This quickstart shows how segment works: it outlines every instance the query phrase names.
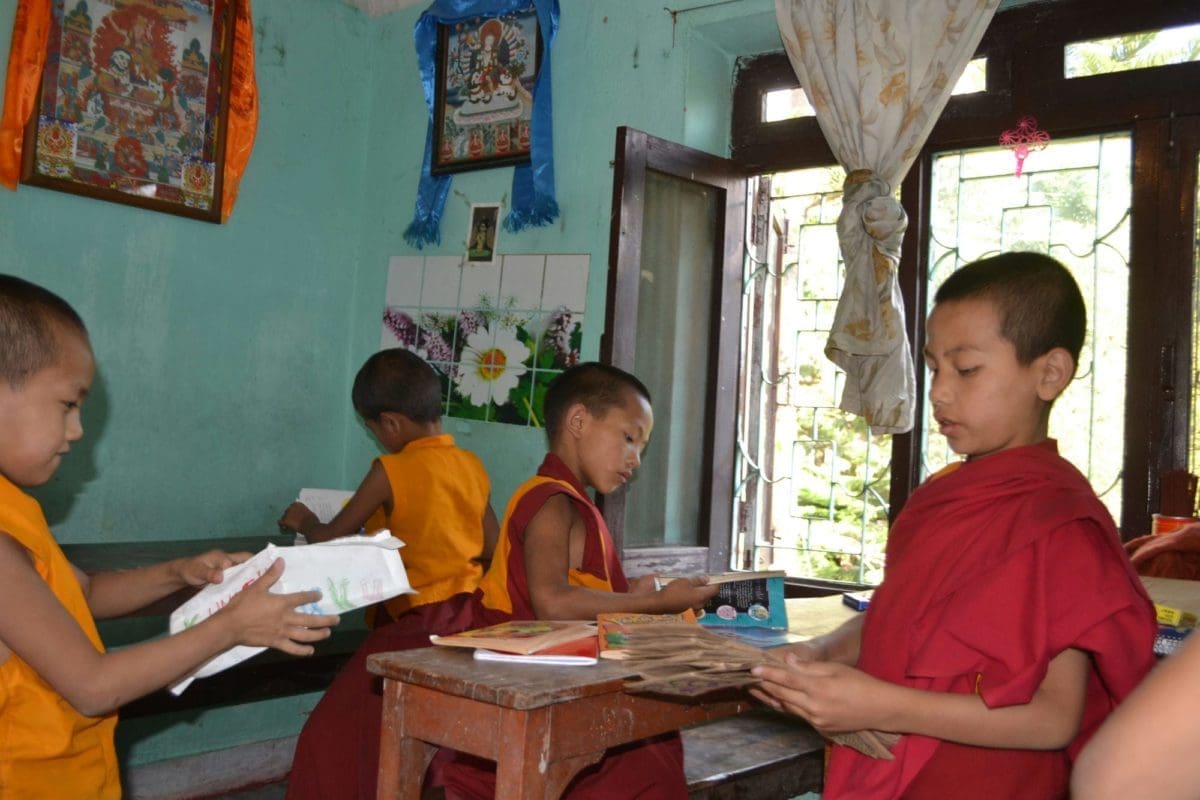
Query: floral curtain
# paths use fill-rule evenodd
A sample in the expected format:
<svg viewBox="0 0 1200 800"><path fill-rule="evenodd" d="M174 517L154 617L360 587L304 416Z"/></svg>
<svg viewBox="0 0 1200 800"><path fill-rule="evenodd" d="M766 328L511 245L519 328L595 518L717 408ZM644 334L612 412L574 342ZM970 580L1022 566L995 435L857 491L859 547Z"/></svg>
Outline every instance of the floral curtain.
<svg viewBox="0 0 1200 800"><path fill-rule="evenodd" d="M908 218L892 194L922 147L992 17L1000 0L776 0L776 15L788 57L814 109L822 131L847 174L838 231L847 275L825 354L848 374L840 408L864 417L874 433L900 433L912 430L915 401L914 364L904 325L904 309L897 279L900 249Z"/></svg>

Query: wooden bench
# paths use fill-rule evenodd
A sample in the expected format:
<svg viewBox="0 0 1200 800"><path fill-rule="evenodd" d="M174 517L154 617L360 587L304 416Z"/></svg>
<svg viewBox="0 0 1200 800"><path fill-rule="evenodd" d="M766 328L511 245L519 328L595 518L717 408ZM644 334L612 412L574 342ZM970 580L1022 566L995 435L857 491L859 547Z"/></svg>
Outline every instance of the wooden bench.
<svg viewBox="0 0 1200 800"><path fill-rule="evenodd" d="M734 717L691 726L681 731L685 756L685 772L692 800L773 800L795 797L809 792L820 793L823 784L825 743L823 739L804 721L763 708Z"/></svg>

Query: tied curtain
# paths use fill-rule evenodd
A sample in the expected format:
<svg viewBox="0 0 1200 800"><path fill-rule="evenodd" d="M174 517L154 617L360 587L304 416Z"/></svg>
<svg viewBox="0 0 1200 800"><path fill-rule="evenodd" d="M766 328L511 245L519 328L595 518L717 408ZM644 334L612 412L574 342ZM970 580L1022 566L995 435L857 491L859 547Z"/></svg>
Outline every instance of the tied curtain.
<svg viewBox="0 0 1200 800"><path fill-rule="evenodd" d="M776 0L776 15L786 52L836 158L846 171L842 209L837 226L846 275L825 353L848 376L839 407L865 418L873 433L902 433L912 430L916 397L914 363L905 328L904 308L897 278L901 245L908 217L892 194L922 147L996 10L999 0Z"/></svg>

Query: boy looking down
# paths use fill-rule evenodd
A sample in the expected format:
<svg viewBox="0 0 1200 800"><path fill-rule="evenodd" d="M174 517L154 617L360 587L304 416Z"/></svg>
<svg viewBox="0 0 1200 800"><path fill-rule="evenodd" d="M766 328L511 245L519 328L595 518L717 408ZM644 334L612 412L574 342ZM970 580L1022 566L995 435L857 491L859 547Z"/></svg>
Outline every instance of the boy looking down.
<svg viewBox="0 0 1200 800"><path fill-rule="evenodd" d="M59 797L117 799L122 795L112 738L120 705L179 680L212 657L236 645L270 646L295 655L312 654L312 643L326 638L337 617L303 614L294 609L321 598L317 591L280 595L267 593L283 572L282 560L211 617L178 634L107 653L102 645L94 620L128 614L185 587L221 582L222 570L250 556L216 551L128 571L87 575L69 563L49 529L38 502L23 490L49 482L73 443L83 437L81 407L91 387L96 365L85 325L70 305L50 291L13 276L0 275L0 796L16 798Z"/></svg>
<svg viewBox="0 0 1200 800"><path fill-rule="evenodd" d="M453 437L441 430L442 385L434 369L417 355L400 347L376 352L361 366L352 387L352 401L357 414L387 453L375 459L357 490L333 519L325 525L303 503L292 502L278 522L281 527L299 532L312 543L355 534L365 526L368 531L387 528L406 544L401 555L411 585L417 595L401 595L368 610L368 622L373 628L393 621L410 609L474 592L495 544L498 524L490 503L490 478L477 456L456 446Z"/></svg>
<svg viewBox="0 0 1200 800"><path fill-rule="evenodd" d="M1073 277L1057 260L1035 253L1009 253L967 264L941 285L928 321L925 349L934 419L953 450L967 458L933 476L912 494L889 532L884 578L865 613L828 635L792 648L788 668L755 667L764 682L756 693L773 707L796 713L827 732L873 729L902 733L891 761L872 759L843 746L833 746L823 798L947 798L967 794L975 800L1067 797L1071 762L1098 725L1151 669L1156 628L1154 608L1124 554L1112 519L1083 475L1060 456L1047 428L1051 406L1074 376L1086 329L1084 302Z"/></svg>

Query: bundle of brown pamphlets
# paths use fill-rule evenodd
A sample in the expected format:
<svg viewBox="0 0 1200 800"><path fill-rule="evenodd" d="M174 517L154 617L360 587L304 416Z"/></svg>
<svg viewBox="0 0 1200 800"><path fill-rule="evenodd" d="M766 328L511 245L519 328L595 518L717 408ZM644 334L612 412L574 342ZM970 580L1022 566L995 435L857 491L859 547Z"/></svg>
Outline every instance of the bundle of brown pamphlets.
<svg viewBox="0 0 1200 800"><path fill-rule="evenodd" d="M761 682L749 672L755 665L782 665L783 661L768 649L757 648L689 621L672 616L601 614L598 618L601 658L621 660L640 679L626 684L626 690L690 698L721 690L739 689ZM833 741L853 748L871 757L892 760L890 748L899 738L899 734L865 730L838 734L821 733Z"/></svg>

